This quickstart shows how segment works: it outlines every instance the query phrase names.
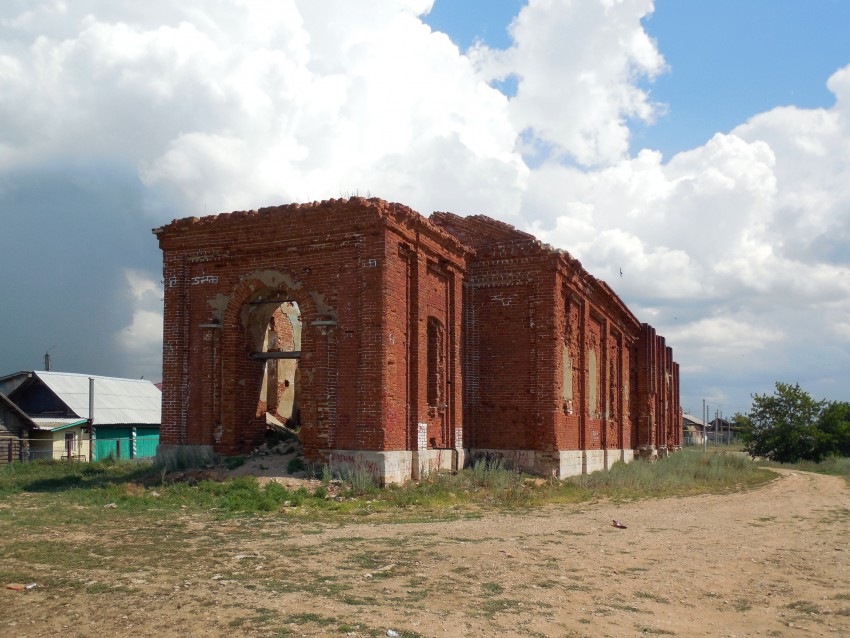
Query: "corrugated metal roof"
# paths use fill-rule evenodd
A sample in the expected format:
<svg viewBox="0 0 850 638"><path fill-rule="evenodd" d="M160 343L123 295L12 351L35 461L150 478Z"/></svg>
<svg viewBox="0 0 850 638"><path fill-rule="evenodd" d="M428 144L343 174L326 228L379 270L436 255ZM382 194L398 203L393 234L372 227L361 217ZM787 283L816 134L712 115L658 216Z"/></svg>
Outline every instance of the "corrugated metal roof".
<svg viewBox="0 0 850 638"><path fill-rule="evenodd" d="M687 423L701 427L706 425L703 420L692 415L684 412L683 417L683 421Z"/></svg>
<svg viewBox="0 0 850 638"><path fill-rule="evenodd" d="M47 386L80 418L84 419L89 417L89 378L94 378L94 425L141 424L159 425L161 421L161 391L148 380L124 379L72 373L36 371L33 373Z"/></svg>
<svg viewBox="0 0 850 638"><path fill-rule="evenodd" d="M52 431L75 425L86 423L88 419L72 418L66 418L64 419L48 417L33 417L31 420L39 430L48 430Z"/></svg>

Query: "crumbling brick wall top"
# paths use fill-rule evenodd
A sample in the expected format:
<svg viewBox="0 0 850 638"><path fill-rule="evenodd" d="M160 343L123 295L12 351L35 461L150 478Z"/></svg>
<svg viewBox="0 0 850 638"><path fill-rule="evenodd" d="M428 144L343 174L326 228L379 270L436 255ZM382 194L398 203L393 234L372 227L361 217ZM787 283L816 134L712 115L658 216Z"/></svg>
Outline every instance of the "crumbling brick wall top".
<svg viewBox="0 0 850 638"><path fill-rule="evenodd" d="M597 304L617 313L635 329L641 324L638 320L609 285L605 282L596 278L585 270L580 261L571 256L567 251L553 247L530 234L519 230L507 223L482 215L463 217L447 212L435 212L430 217L430 221L435 225L456 236L463 242L474 246L479 258L495 257L502 258L506 255L535 255L551 258L553 267L578 288L592 295Z"/></svg>
<svg viewBox="0 0 850 638"><path fill-rule="evenodd" d="M581 270L584 275L591 276L582 269L580 263L567 252L549 245L530 234L519 230L507 223L482 215L463 217L448 212L434 212L429 219L433 224L456 236L463 242L472 246L483 256L496 254L501 255L507 250L514 254L535 254L551 256L561 260L572 269Z"/></svg>
<svg viewBox="0 0 850 638"><path fill-rule="evenodd" d="M467 255L475 254L474 248L464 242L457 236L432 223L413 209L398 203L393 203L377 198L352 197L348 199L335 199L309 203L296 203L253 210L217 214L201 217L189 217L177 219L153 231L160 239L187 231L198 232L232 224L243 224L250 222L272 221L280 217L281 221L297 219L302 226L310 227L312 222L323 215L333 215L346 230L359 230L373 226L375 222L382 222L426 234L451 250ZM359 219L351 213L358 210L371 214Z"/></svg>
<svg viewBox="0 0 850 638"><path fill-rule="evenodd" d="M459 238L465 243L477 248L481 248L507 242L527 242L539 246L543 244L532 235L516 229L513 225L482 215L463 217L447 212L434 212L429 218L431 222Z"/></svg>

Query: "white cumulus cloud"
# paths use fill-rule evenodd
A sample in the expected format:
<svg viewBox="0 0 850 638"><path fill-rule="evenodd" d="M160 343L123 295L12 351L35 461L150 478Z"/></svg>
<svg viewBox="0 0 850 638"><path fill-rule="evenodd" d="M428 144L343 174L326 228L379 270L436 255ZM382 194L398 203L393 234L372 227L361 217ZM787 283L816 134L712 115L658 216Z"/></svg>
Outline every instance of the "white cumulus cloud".
<svg viewBox="0 0 850 638"><path fill-rule="evenodd" d="M815 110L786 105L758 115L667 161L652 148L629 156L630 126L663 117L664 107L654 102L646 83L666 70L662 45L648 37L641 21L654 11L653 0L529 0L511 24L512 45L501 51L478 44L465 52L421 21L434 0L196 0L131 3L98 0L9 0L0 5L0 211L10 217L35 195L44 200L38 209L62 217L70 245L85 245L93 236L88 205L113 218L148 213L154 226L175 217L361 193L403 202L425 213L435 210L487 214L509 221L574 254L591 273L606 280L638 316L665 333L685 371L683 390L693 403L704 391L715 401L745 402L751 391L769 391L775 379L818 382L823 389L848 375L850 296L850 66L837 70L827 82L836 104ZM127 304L112 319L113 343L129 362L160 357L161 321L159 275L138 265L157 261L156 244L150 237L151 257L125 264L113 253L97 272L126 273L115 296ZM50 334L48 312L33 329ZM514 80L516 90L498 91L499 80ZM51 199L51 188L65 176L63 193ZM86 194L85 204L67 205L78 193ZM51 282L37 281L49 296Z"/></svg>
<svg viewBox="0 0 850 638"><path fill-rule="evenodd" d="M161 346L162 340L163 319L162 306L162 286L148 274L134 269L128 269L123 272L127 287L126 298L130 300L132 316L131 323L115 336L119 349L130 355L148 354L154 348Z"/></svg>
<svg viewBox="0 0 850 638"><path fill-rule="evenodd" d="M471 209L517 211L527 170L515 146L515 133L509 117L507 98L478 77L472 64L444 34L434 33L419 18L433 3L421 0L371 0L362 4L341 0L181 2L150 1L141 9L102 0L85 0L73 3L4 4L0 16L6 37L0 40L0 75L5 89L0 97L0 167L38 162L55 155L109 156L137 164L143 182L179 197L186 213L211 212L295 200L311 200L366 190L425 209L447 208L456 196ZM487 188L469 189L453 175L494 175ZM433 165L443 155L444 166Z"/></svg>
<svg viewBox="0 0 850 638"><path fill-rule="evenodd" d="M715 375L725 361L733 366L723 370L731 379L743 374L763 392L775 379L810 380L826 388L824 378L847 366L846 317L850 315L850 73L850 65L836 72L827 83L837 98L833 107L817 109L784 107L758 114L728 133L717 133L706 145L676 155L665 163L658 152L646 150L599 170L585 170L550 161L532 171L524 197L522 214L530 228L545 240L573 252L591 272L608 280L638 313L665 332L690 371Z"/></svg>
<svg viewBox="0 0 850 638"><path fill-rule="evenodd" d="M492 50L480 43L470 52L483 76L490 80L502 80L514 76L517 81L517 94L511 101L511 119L518 131L527 133L526 153L534 155L551 151L555 158L569 157L586 166L609 164L625 157L629 146L629 119L651 121L660 108L636 82L644 77L652 78L664 70L665 63L654 41L649 38L640 21L654 10L653 0L530 0L509 28L515 44L507 50Z"/></svg>

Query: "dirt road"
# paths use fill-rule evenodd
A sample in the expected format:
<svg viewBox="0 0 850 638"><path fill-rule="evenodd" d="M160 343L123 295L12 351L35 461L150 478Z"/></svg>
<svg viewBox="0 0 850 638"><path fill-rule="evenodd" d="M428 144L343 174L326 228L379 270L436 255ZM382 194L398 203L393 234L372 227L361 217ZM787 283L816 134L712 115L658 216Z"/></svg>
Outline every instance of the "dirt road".
<svg viewBox="0 0 850 638"><path fill-rule="evenodd" d="M346 525L294 522L285 517L223 522L200 521L189 517L143 529L127 527L109 531L77 530L66 539L69 549L96 556L68 568L68 585L21 592L3 591L0 635L7 636L454 636L850 636L850 491L840 478L784 471L780 478L754 491L730 495L553 507L521 514L492 514L447 522L390 524L377 521ZM51 566L7 558L3 567L50 573ZM627 530L612 527L613 518L625 523Z"/></svg>

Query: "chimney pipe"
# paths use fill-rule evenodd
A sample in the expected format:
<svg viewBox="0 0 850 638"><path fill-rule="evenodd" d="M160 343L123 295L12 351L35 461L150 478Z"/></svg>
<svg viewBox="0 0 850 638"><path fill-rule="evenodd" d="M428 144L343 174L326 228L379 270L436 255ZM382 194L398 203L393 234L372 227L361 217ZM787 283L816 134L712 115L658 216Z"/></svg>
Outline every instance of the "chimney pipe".
<svg viewBox="0 0 850 638"><path fill-rule="evenodd" d="M89 424L93 424L94 418L94 388L95 380L93 377L89 377L89 417L88 415Z"/></svg>
<svg viewBox="0 0 850 638"><path fill-rule="evenodd" d="M46 371L50 371L51 369L51 364L49 352L45 352L44 357L44 370Z"/></svg>

